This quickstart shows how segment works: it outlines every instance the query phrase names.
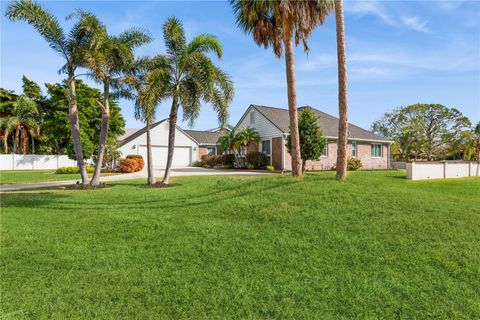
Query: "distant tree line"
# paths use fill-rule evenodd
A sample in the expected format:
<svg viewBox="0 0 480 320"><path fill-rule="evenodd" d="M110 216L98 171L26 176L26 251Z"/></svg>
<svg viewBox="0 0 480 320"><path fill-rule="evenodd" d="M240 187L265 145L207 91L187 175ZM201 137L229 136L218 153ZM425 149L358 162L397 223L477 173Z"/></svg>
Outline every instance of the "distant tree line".
<svg viewBox="0 0 480 320"><path fill-rule="evenodd" d="M393 140L391 151L393 158L399 160L414 160L418 159L435 160L478 160L480 144L480 123L474 127L469 119L457 109L438 104L415 104L398 108L386 113L379 119L372 124L372 130L376 133Z"/></svg>
<svg viewBox="0 0 480 320"><path fill-rule="evenodd" d="M23 93L19 95L10 90L0 87L0 138L2 142L1 153L32 154L68 154L71 158L75 159L70 129L67 93L67 82L52 84L45 83L46 94L42 93L41 86L23 75L22 80ZM102 111L98 104L104 98L101 91L77 80L76 92L79 105L79 118L83 155L86 159L97 155L102 115ZM107 145L115 145L117 136L124 133L125 122L120 112L120 108L114 97L110 96L110 125Z"/></svg>

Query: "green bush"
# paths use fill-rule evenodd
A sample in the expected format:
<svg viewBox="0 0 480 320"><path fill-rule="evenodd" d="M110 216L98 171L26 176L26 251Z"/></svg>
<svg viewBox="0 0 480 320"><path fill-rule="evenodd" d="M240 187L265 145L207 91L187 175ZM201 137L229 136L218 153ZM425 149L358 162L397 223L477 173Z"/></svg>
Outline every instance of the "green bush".
<svg viewBox="0 0 480 320"><path fill-rule="evenodd" d="M233 154L222 155L222 162L223 166L230 168L233 168L236 158L237 157Z"/></svg>
<svg viewBox="0 0 480 320"><path fill-rule="evenodd" d="M57 174L72 174L79 173L79 168L77 167L60 167L54 172ZM86 165L88 166L85 166L87 173L93 173L95 169L95 167L91 165Z"/></svg>
<svg viewBox="0 0 480 320"><path fill-rule="evenodd" d="M275 171L275 167L272 165L268 165L267 164L266 169L272 172Z"/></svg>
<svg viewBox="0 0 480 320"><path fill-rule="evenodd" d="M268 156L260 152L254 151L247 153L246 158L247 163L252 165L256 168L260 168L261 169L265 168L268 164L269 160Z"/></svg>
<svg viewBox="0 0 480 320"><path fill-rule="evenodd" d="M246 167L248 168L246 169L250 169L250 170L255 168L255 166L253 164L247 163Z"/></svg>
<svg viewBox="0 0 480 320"><path fill-rule="evenodd" d="M360 159L355 157L349 157L347 161L347 170L351 170L354 171L360 169L363 165Z"/></svg>
<svg viewBox="0 0 480 320"><path fill-rule="evenodd" d="M191 165L194 167L206 167L206 165L203 161L199 160L201 161L196 161Z"/></svg>

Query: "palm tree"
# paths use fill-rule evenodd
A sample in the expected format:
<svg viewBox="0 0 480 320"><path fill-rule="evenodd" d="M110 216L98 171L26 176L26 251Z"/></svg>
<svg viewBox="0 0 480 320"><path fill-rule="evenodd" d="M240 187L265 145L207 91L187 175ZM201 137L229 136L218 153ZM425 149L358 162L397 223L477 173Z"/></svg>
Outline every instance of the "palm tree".
<svg viewBox="0 0 480 320"><path fill-rule="evenodd" d="M228 107L233 98L234 91L233 84L229 76L214 64L207 54L214 53L218 58L222 58L222 47L219 41L214 36L207 34L200 34L187 44L182 23L177 19L173 17L168 19L163 26L163 33L167 54L162 56L162 60L168 64L163 67L168 76L164 94L172 99L172 103L169 118L169 136L167 164L163 181L165 185L169 184L170 174L174 150L175 136L178 109L181 107L183 111L183 118L193 125L200 112L201 101L211 104L218 115L219 121L223 127L228 117Z"/></svg>
<svg viewBox="0 0 480 320"><path fill-rule="evenodd" d="M150 37L145 31L135 28L129 29L117 36L112 36L108 35L105 26L104 28L95 16L91 19L97 19L95 25L100 26L91 32L97 32L96 38L99 44L95 50L86 50L82 62L82 66L88 68L91 72L90 76L98 82L102 83L103 87L103 103L98 103L102 111L102 117L99 141L97 161L94 173L92 178L89 184L98 185L107 141L110 115L109 100L111 96L110 91L111 87L115 88L119 88L125 71L133 65L134 61L134 55L133 50L138 47L151 41ZM80 15L85 14L80 11Z"/></svg>
<svg viewBox="0 0 480 320"><path fill-rule="evenodd" d="M337 152L336 175L336 179L339 181L343 181L346 179L347 163L348 122L348 113L347 90L347 72L346 59L345 40L344 23L343 0L335 0L336 33L337 39L338 78L339 92L338 91L339 99L339 122L338 131Z"/></svg>
<svg viewBox="0 0 480 320"><path fill-rule="evenodd" d="M226 132L223 136L220 136L217 142L218 146L220 152L228 151L231 154L236 154L237 149L241 143L240 142L239 135L234 130Z"/></svg>
<svg viewBox="0 0 480 320"><path fill-rule="evenodd" d="M86 31L86 27L92 22L91 15L86 13L75 23L70 32L66 36L57 19L40 5L28 0L18 0L10 3L6 11L6 16L13 21L20 20L25 21L34 27L40 34L54 51L58 53L64 58L65 63L59 71L67 74L68 91L67 96L69 103L69 116L70 128L77 162L80 172L83 184L88 184L88 177L86 172L80 136L80 129L78 115L77 99L75 89L75 74L86 48L88 48L92 42L92 33Z"/></svg>
<svg viewBox="0 0 480 320"><path fill-rule="evenodd" d="M14 132L14 153L19 154L27 154L30 144L29 135L31 138L33 148L33 139L40 136L40 127L38 118L39 112L36 103L32 100L24 96L19 96L13 104L12 116L0 118L0 125L5 132L4 145L5 153L8 153L8 148L7 139L10 133Z"/></svg>
<svg viewBox="0 0 480 320"><path fill-rule="evenodd" d="M229 0L236 16L237 24L245 33L252 35L254 40L258 45L262 45L266 48L272 45L274 53L278 58L282 57L285 48L285 55L287 86L290 126L292 141L292 175L299 178L302 174L300 146L296 100L296 83L294 69L293 38L296 46L303 42L305 52L308 51L307 39L315 28L323 23L326 17L333 8L333 0L291 0L275 1L253 0Z"/></svg>
<svg viewBox="0 0 480 320"><path fill-rule="evenodd" d="M247 147L249 143L256 143L260 141L260 136L258 132L255 129L251 128L246 128L237 133L237 140L239 144L245 147Z"/></svg>
<svg viewBox="0 0 480 320"><path fill-rule="evenodd" d="M151 134L150 136L151 127L155 120L156 109L158 105L165 96L166 87L165 86L168 82L168 73L165 72L167 64L162 55L151 58L140 58L136 60L134 66L127 75L124 82L126 87L123 95L128 98L135 100L135 118L142 121L146 124L147 148L147 161L148 175L147 184L151 186L156 183L153 171L152 151L151 142Z"/></svg>

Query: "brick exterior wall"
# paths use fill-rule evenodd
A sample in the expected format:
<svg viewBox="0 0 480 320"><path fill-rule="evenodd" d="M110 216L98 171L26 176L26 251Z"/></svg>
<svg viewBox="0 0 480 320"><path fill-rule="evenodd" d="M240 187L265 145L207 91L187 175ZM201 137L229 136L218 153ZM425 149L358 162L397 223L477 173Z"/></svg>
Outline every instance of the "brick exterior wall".
<svg viewBox="0 0 480 320"><path fill-rule="evenodd" d="M276 169L282 169L282 140L281 136L276 138L272 138L271 142L271 146L272 150L271 149L272 157L271 163L275 168Z"/></svg>
<svg viewBox="0 0 480 320"><path fill-rule="evenodd" d="M357 157L361 160L363 165L362 170L383 169L388 169L388 149L387 144L383 144L383 151L382 158L371 158L371 143L365 142L357 142ZM336 165L337 149L337 144L332 142L328 143L328 155L315 161L308 160L306 164L306 170L330 170ZM285 149L285 170L291 170L291 157L286 148ZM351 157L352 151L352 147L350 142L347 146L347 156ZM272 144L272 150L273 148L273 142Z"/></svg>
<svg viewBox="0 0 480 320"><path fill-rule="evenodd" d="M251 152L254 151L252 152L257 152L259 151L259 147L258 143L252 142L247 145L247 153Z"/></svg>

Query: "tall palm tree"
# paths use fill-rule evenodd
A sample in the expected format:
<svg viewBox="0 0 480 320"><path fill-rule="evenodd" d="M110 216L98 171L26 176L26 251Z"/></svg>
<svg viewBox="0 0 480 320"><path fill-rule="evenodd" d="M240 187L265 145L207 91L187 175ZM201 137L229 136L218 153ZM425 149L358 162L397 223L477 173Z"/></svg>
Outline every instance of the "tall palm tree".
<svg viewBox="0 0 480 320"><path fill-rule="evenodd" d="M32 100L24 96L19 96L13 104L12 115L0 119L0 125L3 129L7 138L10 133L14 133L14 153L19 154L26 154L28 151L30 143L35 137L39 137L40 133L40 127L38 118L39 114L36 103ZM5 153L8 153L8 146L6 138L4 138L4 143Z"/></svg>
<svg viewBox="0 0 480 320"><path fill-rule="evenodd" d="M28 0L18 0L10 3L7 8L6 15L10 20L15 21L19 20L25 21L36 29L49 45L50 47L64 58L65 63L59 71L67 74L68 91L67 95L69 103L69 116L70 128L77 162L80 172L83 184L88 184L88 179L83 154L80 136L80 128L79 124L77 100L75 83L76 71L86 49L92 42L92 33L86 31L85 27L92 23L91 15L84 13L81 18L76 21L70 32L66 35L56 18L39 4Z"/></svg>
<svg viewBox="0 0 480 320"><path fill-rule="evenodd" d="M285 59L290 126L292 142L292 175L299 178L302 174L300 145L296 99L296 87L293 44L298 45L303 42L305 52L308 51L307 39L315 28L323 23L326 17L333 9L333 0L288 0L276 1L254 0L229 0L236 16L237 24L245 33L252 35L254 40L258 45L262 45L266 48L272 45L275 56L281 58L285 49Z"/></svg>
<svg viewBox="0 0 480 320"><path fill-rule="evenodd" d="M163 181L165 185L169 184L170 174L174 150L175 136L178 109L181 107L183 111L183 118L193 125L200 112L201 101L211 104L218 115L219 122L224 125L228 117L228 107L233 98L234 91L233 84L229 76L222 70L216 66L208 56L209 52L215 54L218 58L222 58L222 46L215 36L207 34L202 34L194 38L187 44L182 23L178 19L171 17L163 24L163 34L167 53L162 58L167 64L164 69L168 76L164 94L172 100L169 118L169 135L167 164Z"/></svg>
<svg viewBox="0 0 480 320"><path fill-rule="evenodd" d="M125 79L123 87L126 90L122 90L125 97L135 100L135 118L142 121L146 124L147 150L147 161L148 175L147 184L152 186L155 182L153 170L152 152L151 141L151 127L155 120L156 109L158 105L165 97L166 86L169 74L165 71L168 63L163 56L156 56L152 58L143 57L136 60L134 66L128 73Z"/></svg>
<svg viewBox="0 0 480 320"><path fill-rule="evenodd" d="M346 55L345 42L344 19L343 0L335 0L336 33L337 39L338 78L339 92L338 90L339 100L339 122L338 131L337 152L336 175L336 179L343 182L346 178L347 166L347 153L348 131L348 113L347 90L347 76Z"/></svg>
<svg viewBox="0 0 480 320"><path fill-rule="evenodd" d="M95 16L91 19L97 19L95 25L102 26L91 32L97 32L96 37L98 44L96 50L89 50L85 51L82 61L82 66L90 70L90 76L98 82L102 83L103 87L103 103L98 103L102 111L102 117L97 159L95 170L92 178L89 184L98 185L105 151L108 134L110 114L109 101L111 97L110 88L119 88L122 80L127 69L131 67L135 61L133 50L138 47L151 41L151 37L144 31L139 29L133 28L127 30L116 36L108 35L105 26L104 28ZM80 15L85 14L80 11Z"/></svg>

